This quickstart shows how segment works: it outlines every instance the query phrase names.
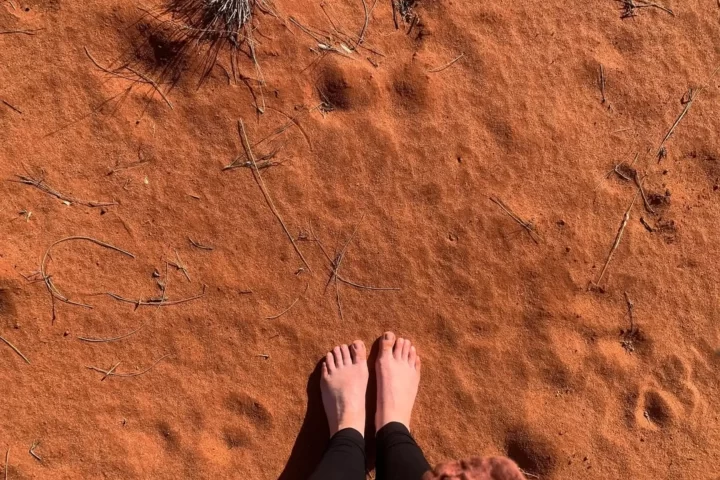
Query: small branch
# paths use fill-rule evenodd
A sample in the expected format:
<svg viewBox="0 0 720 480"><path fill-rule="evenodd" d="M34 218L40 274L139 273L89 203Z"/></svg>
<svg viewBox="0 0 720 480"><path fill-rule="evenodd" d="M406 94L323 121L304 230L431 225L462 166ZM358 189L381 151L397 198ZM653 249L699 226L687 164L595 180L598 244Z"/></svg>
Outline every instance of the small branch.
<svg viewBox="0 0 720 480"><path fill-rule="evenodd" d="M201 244L195 241L191 238L187 237L191 245L199 249L211 251L214 250L214 247Z"/></svg>
<svg viewBox="0 0 720 480"><path fill-rule="evenodd" d="M531 239L537 244L539 244L538 236L536 232L533 224L529 222L524 220L516 214L499 199L500 198L490 196L490 200L497 204L504 212L525 229L528 233Z"/></svg>
<svg viewBox="0 0 720 480"><path fill-rule="evenodd" d="M444 70L448 68L453 65L453 64L459 60L464 57L464 53L461 53L461 54L446 64L442 66L429 70L427 71L430 73L436 73Z"/></svg>
<svg viewBox="0 0 720 480"><path fill-rule="evenodd" d="M624 296L626 301L629 317L630 325L630 331L631 333L635 331L634 316L633 314L634 310L634 304L630 299L627 292L624 292Z"/></svg>
<svg viewBox="0 0 720 480"><path fill-rule="evenodd" d="M40 445L40 441L36 440L37 441L34 441L29 450L29 454L38 461L42 463L42 458L34 452L35 448L36 448Z"/></svg>
<svg viewBox="0 0 720 480"><path fill-rule="evenodd" d="M281 225L290 242L303 263L311 272L312 270L296 243L293 237L290 233L283 220L276 208L268 191L256 162L248 140L242 120L238 120L238 129L242 144L248 158L253 163L253 175L261 190L271 210Z"/></svg>
<svg viewBox="0 0 720 480"><path fill-rule="evenodd" d="M203 285L203 291L199 294L191 297L183 298L178 300L154 299L150 299L144 300L140 299L136 300L126 298L116 294L109 292L105 294L119 301L132 304L137 308L141 306L168 306L180 304L192 301L200 298L204 296L206 287L207 286Z"/></svg>
<svg viewBox="0 0 720 480"><path fill-rule="evenodd" d="M367 5L366 0L361 0L363 6L365 18L364 23L357 40L356 48L360 46L364 40L364 36L368 26L370 18L370 13Z"/></svg>
<svg viewBox="0 0 720 480"><path fill-rule="evenodd" d="M605 263L597 280L594 285L599 286L604 276L612 258L619 244L630 217L630 213L633 206L637 198L637 194L640 192L636 192L630 205L624 214L621 224L619 228L612 246L608 255Z"/></svg>
<svg viewBox="0 0 720 480"><path fill-rule="evenodd" d="M23 112L18 108L6 101L2 99L0 99L0 103L2 103L11 109L19 114L23 114Z"/></svg>
<svg viewBox="0 0 720 480"><path fill-rule="evenodd" d="M122 373L115 373L114 370L120 362L119 362L108 370L104 370L100 368L91 366L85 367L91 370L104 374L103 380L107 377L135 377L143 375L151 370L159 363L164 359L172 354L166 354L158 359L151 365L144 370L137 372L120 374Z"/></svg>
<svg viewBox="0 0 720 480"><path fill-rule="evenodd" d="M0 340L1 340L6 344L22 358L27 364L31 363L28 359L24 354L20 352L20 350L16 347L9 341L3 337L1 336L0 335Z"/></svg>
<svg viewBox="0 0 720 480"><path fill-rule="evenodd" d="M146 324L142 324L141 326L134 330L126 334L117 337L109 338L98 338L76 337L82 341L92 343L101 343L112 342L124 339L129 337L133 335L142 329Z"/></svg>
<svg viewBox="0 0 720 480"><path fill-rule="evenodd" d="M78 204L94 208L97 207L104 207L117 205L117 202L106 202L83 200L72 197L61 193L49 185L41 178L38 179L26 176L16 174L15 176L19 179L14 182L32 186L51 196L55 197L64 202L71 204Z"/></svg>
<svg viewBox="0 0 720 480"><path fill-rule="evenodd" d="M661 142L657 152L656 156L660 157L661 153L663 150L667 141L671 136L678 125L688 112L694 101L696 97L702 90L695 92L690 88L686 93L687 97L687 101L684 102L684 108L669 129Z"/></svg>
<svg viewBox="0 0 720 480"><path fill-rule="evenodd" d="M0 35L11 34L22 34L30 36L34 36L36 31L37 32L45 29L39 28L41 29L32 29L18 30L14 30L0 31Z"/></svg>
<svg viewBox="0 0 720 480"><path fill-rule="evenodd" d="M58 244L69 241L82 240L91 242L108 249L113 250L130 257L134 259L136 257L131 253L109 244L90 237L80 236L70 236L57 241L50 246L46 251L42 259L40 267L40 274L45 283L48 290L51 296L52 306L52 321L54 324L55 316L55 304L54 302L56 298L66 303L87 308L91 308L93 306L72 301L58 290L52 281L51 277L47 275L46 270L47 261L51 250Z"/></svg>
<svg viewBox="0 0 720 480"><path fill-rule="evenodd" d="M275 315L266 317L264 318L268 320L273 320L279 318L293 308L303 296L304 296L308 289L309 285L309 283L307 283L304 290L303 291L288 307L281 312Z"/></svg>

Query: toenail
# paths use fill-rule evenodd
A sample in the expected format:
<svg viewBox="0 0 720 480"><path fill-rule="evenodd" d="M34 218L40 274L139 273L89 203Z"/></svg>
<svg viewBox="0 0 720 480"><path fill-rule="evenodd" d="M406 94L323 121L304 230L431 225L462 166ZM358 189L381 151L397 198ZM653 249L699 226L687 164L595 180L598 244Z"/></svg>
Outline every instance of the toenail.
<svg viewBox="0 0 720 480"><path fill-rule="evenodd" d="M390 334L391 333L387 332L384 334L384 338L387 340L391 339L390 338Z"/></svg>

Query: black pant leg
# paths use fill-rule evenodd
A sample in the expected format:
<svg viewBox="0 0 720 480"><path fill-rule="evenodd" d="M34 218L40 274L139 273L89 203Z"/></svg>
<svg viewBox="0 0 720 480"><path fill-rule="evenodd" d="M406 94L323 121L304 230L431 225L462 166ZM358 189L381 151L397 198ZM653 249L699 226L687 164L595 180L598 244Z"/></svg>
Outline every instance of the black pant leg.
<svg viewBox="0 0 720 480"><path fill-rule="evenodd" d="M420 480L424 473L430 470L430 466L407 428L399 422L391 422L380 429L376 434L377 448L377 455L376 466L377 480Z"/></svg>
<svg viewBox="0 0 720 480"><path fill-rule="evenodd" d="M347 428L337 432L331 439L320 463L308 480L365 480L366 476L365 465L366 461L365 454L365 442L361 433L352 428Z"/></svg>

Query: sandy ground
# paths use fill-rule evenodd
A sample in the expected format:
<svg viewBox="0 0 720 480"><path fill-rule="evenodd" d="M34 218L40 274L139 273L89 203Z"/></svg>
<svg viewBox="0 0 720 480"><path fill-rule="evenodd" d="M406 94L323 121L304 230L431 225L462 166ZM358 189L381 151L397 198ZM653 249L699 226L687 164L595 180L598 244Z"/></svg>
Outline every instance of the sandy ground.
<svg viewBox="0 0 720 480"><path fill-rule="evenodd" d="M530 474L544 478L715 478L720 459L718 290L720 150L720 76L710 78L720 59L720 7L711 0L667 1L675 16L650 6L623 20L621 3L548 0L473 2L421 0L413 9L419 20L394 24L391 2L382 0L371 10L362 48L345 50L337 33L323 47L289 18L317 31L343 30L356 38L365 23L361 1L333 0L324 3L276 0L277 17L257 12L254 50L264 78L265 114L257 115L258 75L246 54L237 56L237 71L252 80L233 80L226 49L199 88L201 52L177 52L152 14L161 4L124 1L12 0L0 4L0 31L43 29L0 37L0 178L33 177L66 197L65 202L29 184L0 182L0 331L31 363L0 342L0 463L9 446L8 479L53 478L207 478L302 479L315 464L327 435L312 369L329 347L358 338L371 342L386 328L413 339L423 356L424 372L414 420L414 433L432 463L472 455L509 454ZM262 170L263 183L307 264L296 253L249 168L221 170L235 159L246 162L237 129L242 118L257 158L277 150L274 167ZM85 240L66 241L53 247L42 270L60 296L94 308L53 302L40 269L49 246L67 236L89 236L134 254L134 258ZM129 67L158 83L168 102L127 68L120 79L94 66L85 49L102 67ZM350 238L340 269L341 278L357 284L400 290L369 290L330 280L333 260ZM634 183L608 171L623 171L634 161L649 204L645 206ZM598 288L587 288L597 281L628 210L630 216ZM166 305L135 305L108 296L108 291L129 299L165 299ZM489 197L497 198L532 227L532 236ZM140 373L159 362L140 377L107 377L87 366L122 374ZM136 333L114 342L89 343L76 337L111 338ZM598 84L603 65L605 103ZM669 140L661 141L684 111ZM117 203L100 208L89 201Z"/></svg>

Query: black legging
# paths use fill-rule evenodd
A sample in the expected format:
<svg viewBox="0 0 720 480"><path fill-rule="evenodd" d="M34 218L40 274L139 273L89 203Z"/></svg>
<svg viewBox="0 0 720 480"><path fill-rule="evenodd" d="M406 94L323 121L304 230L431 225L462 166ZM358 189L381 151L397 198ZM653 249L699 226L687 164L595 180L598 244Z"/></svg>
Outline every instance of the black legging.
<svg viewBox="0 0 720 480"><path fill-rule="evenodd" d="M376 480L420 480L424 473L428 471L430 467L423 454L408 430L402 423L392 422L379 429L376 437L377 447ZM311 476L309 480L365 480L366 476L365 467L365 442L363 437L356 429L347 428L337 432L330 440L321 462Z"/></svg>

